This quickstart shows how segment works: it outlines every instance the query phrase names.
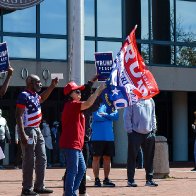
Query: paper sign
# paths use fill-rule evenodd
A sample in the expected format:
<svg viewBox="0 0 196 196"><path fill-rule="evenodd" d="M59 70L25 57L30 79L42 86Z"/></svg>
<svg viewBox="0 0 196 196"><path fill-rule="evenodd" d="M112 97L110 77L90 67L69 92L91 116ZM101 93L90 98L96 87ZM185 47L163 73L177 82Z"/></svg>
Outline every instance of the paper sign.
<svg viewBox="0 0 196 196"><path fill-rule="evenodd" d="M6 42L2 42L4 43L0 43L0 72L5 72L8 68L9 64L9 60L7 46Z"/></svg>
<svg viewBox="0 0 196 196"><path fill-rule="evenodd" d="M3 152L1 146L0 148L0 160L5 158L5 156Z"/></svg>
<svg viewBox="0 0 196 196"><path fill-rule="evenodd" d="M113 61L112 52L105 52L103 53L95 53L95 63L97 71L98 79L98 81L103 81L107 80L107 79L110 75L112 69Z"/></svg>
<svg viewBox="0 0 196 196"><path fill-rule="evenodd" d="M51 79L55 79L56 78L60 79L64 79L63 74L64 73L51 73Z"/></svg>

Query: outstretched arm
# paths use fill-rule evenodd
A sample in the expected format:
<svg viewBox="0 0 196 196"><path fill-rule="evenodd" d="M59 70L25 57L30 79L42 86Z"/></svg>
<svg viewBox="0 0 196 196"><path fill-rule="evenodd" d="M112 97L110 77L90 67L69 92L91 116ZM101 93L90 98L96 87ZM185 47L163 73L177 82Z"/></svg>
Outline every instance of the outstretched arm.
<svg viewBox="0 0 196 196"><path fill-rule="evenodd" d="M49 96L53 90L57 85L59 80L57 79L59 78L56 78L52 80L51 84L45 91L40 94L41 99L40 102L41 103L43 103Z"/></svg>
<svg viewBox="0 0 196 196"><path fill-rule="evenodd" d="M9 85L10 80L14 70L10 65L8 68L8 71L7 76L3 84L0 89L0 97L2 97L6 92Z"/></svg>
<svg viewBox="0 0 196 196"><path fill-rule="evenodd" d="M81 105L81 110L83 110L87 109L92 106L96 99L101 93L106 86L105 87L105 83L104 83L100 85L93 94L89 97L87 101L83 102Z"/></svg>

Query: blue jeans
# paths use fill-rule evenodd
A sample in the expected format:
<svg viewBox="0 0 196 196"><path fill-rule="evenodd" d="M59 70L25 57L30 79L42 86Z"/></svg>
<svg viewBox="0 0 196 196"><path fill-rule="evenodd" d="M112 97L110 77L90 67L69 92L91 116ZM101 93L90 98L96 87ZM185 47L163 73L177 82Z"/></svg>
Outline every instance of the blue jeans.
<svg viewBox="0 0 196 196"><path fill-rule="evenodd" d="M63 149L61 150L65 153L66 161L66 175L64 178L64 192L65 196L77 196L77 193L76 193L78 189L84 174L86 170L86 166L82 152L82 151L74 149Z"/></svg>

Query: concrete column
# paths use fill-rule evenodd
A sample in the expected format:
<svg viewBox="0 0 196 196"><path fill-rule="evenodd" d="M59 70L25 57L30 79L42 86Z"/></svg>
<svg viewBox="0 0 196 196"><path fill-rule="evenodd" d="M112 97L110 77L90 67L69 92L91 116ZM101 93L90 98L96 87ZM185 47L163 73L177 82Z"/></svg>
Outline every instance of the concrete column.
<svg viewBox="0 0 196 196"><path fill-rule="evenodd" d="M123 116L123 110L125 109L121 109L117 111L119 112L119 117L118 121L115 121L114 124L115 143L115 157L113 159L113 163L116 164L126 164L127 162L127 151L128 145L127 138L127 134L124 129Z"/></svg>
<svg viewBox="0 0 196 196"><path fill-rule="evenodd" d="M187 93L185 92L174 92L172 96L172 102L173 110L172 114L173 118L173 161L187 161L188 159L188 127L187 100Z"/></svg>
<svg viewBox="0 0 196 196"><path fill-rule="evenodd" d="M84 82L84 0L68 0L68 55L69 75L69 80L73 80L78 84L83 84Z"/></svg>

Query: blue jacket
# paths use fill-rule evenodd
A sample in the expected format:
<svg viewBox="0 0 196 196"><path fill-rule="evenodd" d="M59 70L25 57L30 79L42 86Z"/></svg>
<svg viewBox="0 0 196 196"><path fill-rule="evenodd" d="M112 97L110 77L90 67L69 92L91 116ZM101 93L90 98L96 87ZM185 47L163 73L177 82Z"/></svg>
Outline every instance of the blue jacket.
<svg viewBox="0 0 196 196"><path fill-rule="evenodd" d="M99 109L95 112L93 114L92 127L91 125L92 131L91 141L114 141L113 125L113 121L116 120L118 120L119 115L117 109L115 112L111 113L110 114L106 113L106 107L103 103L103 105L101 105Z"/></svg>
<svg viewBox="0 0 196 196"><path fill-rule="evenodd" d="M133 130L137 132L142 134L146 134L152 131L155 132L156 132L157 128L156 124L155 105L155 104L152 98L144 100L144 99L137 100L139 101L135 104L124 109L124 124L125 130L129 133L131 133Z"/></svg>

